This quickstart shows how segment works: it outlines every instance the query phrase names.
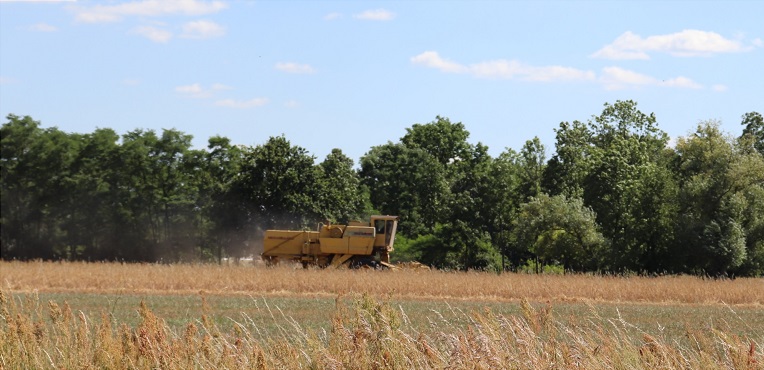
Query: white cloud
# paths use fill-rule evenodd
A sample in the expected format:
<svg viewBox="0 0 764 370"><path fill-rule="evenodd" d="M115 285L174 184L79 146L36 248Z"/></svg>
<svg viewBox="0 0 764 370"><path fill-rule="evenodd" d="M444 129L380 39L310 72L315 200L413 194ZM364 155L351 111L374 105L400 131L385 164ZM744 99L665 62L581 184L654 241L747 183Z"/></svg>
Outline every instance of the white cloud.
<svg viewBox="0 0 764 370"><path fill-rule="evenodd" d="M342 18L342 14L337 12L333 12L326 15L325 15L323 19L329 21L336 20Z"/></svg>
<svg viewBox="0 0 764 370"><path fill-rule="evenodd" d="M516 78L529 81L556 81L589 80L595 79L595 73L574 68L559 66L531 66L515 60L499 60L483 62L468 65L464 65L442 58L436 51L427 51L409 59L412 63L435 69L448 73L463 73L482 78L493 78L512 79Z"/></svg>
<svg viewBox="0 0 764 370"><path fill-rule="evenodd" d="M383 21L387 21L391 20L395 18L395 13L389 11L384 9L376 9L372 10L367 10L361 13L355 14L353 17L357 19L364 20Z"/></svg>
<svg viewBox="0 0 764 370"><path fill-rule="evenodd" d="M457 63L441 58L437 52L433 51L426 51L410 59L411 63L422 65L426 67L438 69L443 72L452 73L463 73L468 71L467 67L461 65Z"/></svg>
<svg viewBox="0 0 764 370"><path fill-rule="evenodd" d="M58 28L54 26L44 23L39 23L32 25L29 29L33 31L42 32L53 32L58 31Z"/></svg>
<svg viewBox="0 0 764 370"><path fill-rule="evenodd" d="M147 38L154 42L165 43L169 41L173 36L171 32L158 28L151 26L140 26L131 30L131 33L139 35Z"/></svg>
<svg viewBox="0 0 764 370"><path fill-rule="evenodd" d="M703 86L694 81L688 78L681 76L669 79L663 80L657 84L661 86L684 88L697 89L701 89Z"/></svg>
<svg viewBox="0 0 764 370"><path fill-rule="evenodd" d="M301 74L307 74L314 73L315 69L311 66L307 64L301 64L290 62L284 63L277 63L275 66L276 69L286 73Z"/></svg>
<svg viewBox="0 0 764 370"><path fill-rule="evenodd" d="M214 83L208 88L203 87L200 83L194 83L189 85L184 85L175 87L175 91L187 97L194 98L209 98L217 94L218 92L228 90L232 90L233 87L220 83Z"/></svg>
<svg viewBox="0 0 764 370"><path fill-rule="evenodd" d="M232 87L219 83L214 83L211 88L215 91L228 90L234 89Z"/></svg>
<svg viewBox="0 0 764 370"><path fill-rule="evenodd" d="M14 79L9 77L4 76L0 76L0 85L6 85L14 83L18 82Z"/></svg>
<svg viewBox="0 0 764 370"><path fill-rule="evenodd" d="M670 79L662 80L640 73L618 67L605 67L599 80L606 89L611 90L618 90L622 89L646 86L657 86L698 89L703 86L688 78L682 76Z"/></svg>
<svg viewBox="0 0 764 370"><path fill-rule="evenodd" d="M641 86L655 84L657 83L657 79L629 70L618 67L607 67L603 69L603 73L600 79L606 89L614 90L626 88L628 86Z"/></svg>
<svg viewBox="0 0 764 370"><path fill-rule="evenodd" d="M181 37L197 39L205 39L223 36L225 33L225 28L214 22L203 20L190 22L183 25Z"/></svg>
<svg viewBox="0 0 764 370"><path fill-rule="evenodd" d="M556 81L585 80L590 80L595 78L595 74L590 71L585 71L569 67L555 66L530 66L514 60L498 60L474 64L469 67L471 73L478 77L491 78L502 78L507 79L518 78L529 81L541 81L545 82Z"/></svg>
<svg viewBox="0 0 764 370"><path fill-rule="evenodd" d="M682 57L705 56L721 53L728 53L749 51L753 47L744 45L741 41L728 39L714 32L695 30L690 29L671 34L650 36L645 38L628 31L621 35L612 43L605 46L591 55L590 57L617 60L623 60L640 59L645 60L650 59L650 52L660 52ZM757 45L757 41L753 40L753 45Z"/></svg>
<svg viewBox="0 0 764 370"><path fill-rule="evenodd" d="M299 102L298 102L294 100L290 100L284 103L284 107L291 109L295 109L299 107L300 106Z"/></svg>
<svg viewBox="0 0 764 370"><path fill-rule="evenodd" d="M175 91L188 97L195 98L208 98L213 95L213 91L210 89L205 89L198 83L193 83L195 84L179 86L175 88Z"/></svg>
<svg viewBox="0 0 764 370"><path fill-rule="evenodd" d="M217 106L234 108L238 108L240 109L257 107L265 105L269 103L269 99L265 98L255 98L248 100L239 100L229 99L219 100L214 103Z"/></svg>
<svg viewBox="0 0 764 370"><path fill-rule="evenodd" d="M110 5L97 5L90 7L78 7L74 9L77 21L88 23L111 22L118 21L127 16L135 16L152 17L178 14L183 15L194 16L215 13L228 7L223 1L213 1L209 2L194 0L143 0Z"/></svg>
<svg viewBox="0 0 764 370"><path fill-rule="evenodd" d="M717 84L712 86L712 89L717 92L726 92L728 89L729 88L725 85L721 84Z"/></svg>
<svg viewBox="0 0 764 370"><path fill-rule="evenodd" d="M188 85L176 86L175 91L185 96L193 98L208 98L212 97L221 91L232 90L233 87L220 83L214 83L208 88L206 88L199 83L195 83ZM224 99L218 100L213 103L216 106L234 108L251 108L266 105L270 101L266 98L252 98L254 99L244 100Z"/></svg>
<svg viewBox="0 0 764 370"><path fill-rule="evenodd" d="M175 88L175 91L180 93L187 94L200 94L204 91L200 84L198 83L193 83L195 84L179 86Z"/></svg>
<svg viewBox="0 0 764 370"><path fill-rule="evenodd" d="M599 76L593 71L583 70L571 67L557 66L535 66L526 64L516 60L495 60L465 65L442 58L436 51L427 51L411 58L411 63L439 70L445 73L465 74L480 78L514 79L537 82L567 82L571 81L592 82L599 82L605 89L612 90L649 86L655 86L696 89L701 89L703 86L689 78L681 76L663 80L618 67L605 67Z"/></svg>

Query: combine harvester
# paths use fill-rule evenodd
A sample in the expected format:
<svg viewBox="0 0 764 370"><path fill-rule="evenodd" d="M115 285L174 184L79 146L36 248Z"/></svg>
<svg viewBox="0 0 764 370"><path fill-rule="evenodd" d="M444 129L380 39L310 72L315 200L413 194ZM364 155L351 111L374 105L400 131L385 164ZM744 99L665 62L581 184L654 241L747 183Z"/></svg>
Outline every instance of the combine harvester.
<svg viewBox="0 0 764 370"><path fill-rule="evenodd" d="M302 263L303 267L316 266L323 268L328 266L337 267L343 266L352 267L381 267L396 268L390 264L389 255L394 250L393 246L398 222L398 216L371 216L369 223L351 222L347 225L323 224L318 225L317 231L301 230L265 230L262 258L269 266L282 261L293 261Z"/></svg>

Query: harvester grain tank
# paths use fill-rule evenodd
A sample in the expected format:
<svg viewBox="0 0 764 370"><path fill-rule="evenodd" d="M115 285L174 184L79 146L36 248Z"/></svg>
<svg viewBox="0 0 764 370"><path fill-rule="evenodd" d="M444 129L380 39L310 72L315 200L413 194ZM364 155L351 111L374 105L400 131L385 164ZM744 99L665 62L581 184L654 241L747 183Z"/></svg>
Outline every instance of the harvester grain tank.
<svg viewBox="0 0 764 370"><path fill-rule="evenodd" d="M280 261L293 261L302 263L305 267L315 265L320 267L335 266L389 266L389 254L394 250L393 246L397 227L398 217L377 215L370 218L370 222L366 223L354 221L346 225L330 224L319 224L316 231L304 230L265 230L262 258L267 264L274 264Z"/></svg>

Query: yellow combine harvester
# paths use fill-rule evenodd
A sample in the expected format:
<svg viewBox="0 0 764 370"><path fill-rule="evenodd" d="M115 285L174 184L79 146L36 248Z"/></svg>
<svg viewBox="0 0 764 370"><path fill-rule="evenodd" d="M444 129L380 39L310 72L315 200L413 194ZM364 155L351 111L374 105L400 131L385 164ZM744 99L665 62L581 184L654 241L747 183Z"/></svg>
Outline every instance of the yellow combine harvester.
<svg viewBox="0 0 764 370"><path fill-rule="evenodd" d="M371 216L370 223L351 222L347 225L319 224L317 231L301 230L266 230L264 237L264 251L261 256L267 264L274 264L280 261L292 261L301 262L304 267L315 265L321 267L333 266L337 267L342 266L358 267L363 266L376 267L380 265L390 267L389 260L389 253L393 251L393 247L398 220L398 216Z"/></svg>

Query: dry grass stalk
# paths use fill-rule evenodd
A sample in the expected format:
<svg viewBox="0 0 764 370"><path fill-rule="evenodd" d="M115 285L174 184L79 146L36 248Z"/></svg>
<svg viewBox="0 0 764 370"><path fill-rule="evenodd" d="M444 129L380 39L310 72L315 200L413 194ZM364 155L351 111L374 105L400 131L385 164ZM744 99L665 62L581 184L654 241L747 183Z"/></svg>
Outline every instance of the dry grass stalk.
<svg viewBox="0 0 764 370"><path fill-rule="evenodd" d="M683 345L645 334L631 335L627 323L614 321L583 327L563 323L555 319L551 308L523 304L523 314L518 316L501 316L488 311L467 314L459 312L441 313L442 320L433 323L437 330L431 336L406 327L406 313L368 296L358 296L349 304L338 298L336 313L330 331L306 331L287 317L273 317L282 323L284 330L274 337L260 334L256 323L244 316L231 331L224 333L203 317L176 332L144 304L139 307L142 320L134 329L113 321L105 314L96 320L51 303L47 307L33 296L14 299L0 290L0 369L50 368L175 369L207 368L226 369L317 368L324 369L406 369L413 368L488 369L501 368L524 369L558 368L571 369L740 369L751 370L764 368L762 343L716 330L686 333L692 340L690 345ZM469 324L463 327L452 324L449 315L467 316Z"/></svg>

